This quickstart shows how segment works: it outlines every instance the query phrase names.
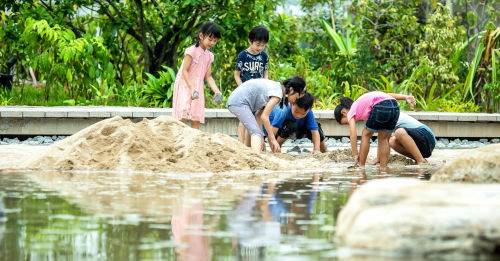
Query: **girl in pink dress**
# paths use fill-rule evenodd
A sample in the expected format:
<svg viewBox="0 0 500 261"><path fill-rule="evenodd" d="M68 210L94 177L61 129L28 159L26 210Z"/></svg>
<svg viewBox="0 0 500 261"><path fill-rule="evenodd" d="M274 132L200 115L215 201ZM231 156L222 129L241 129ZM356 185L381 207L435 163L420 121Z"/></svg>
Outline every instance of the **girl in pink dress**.
<svg viewBox="0 0 500 261"><path fill-rule="evenodd" d="M222 96L213 79L211 65L214 59L214 55L208 50L214 46L221 35L220 31L216 24L212 22L207 22L201 28L198 33L198 42L194 45L187 48L184 54L184 58L180 69L176 77L173 94L173 102L172 106L173 110L172 116L177 119L185 123L187 120L191 120L191 127L199 130L200 123L204 123L204 106L205 102L204 91L204 79L215 94L214 103L222 103Z"/></svg>

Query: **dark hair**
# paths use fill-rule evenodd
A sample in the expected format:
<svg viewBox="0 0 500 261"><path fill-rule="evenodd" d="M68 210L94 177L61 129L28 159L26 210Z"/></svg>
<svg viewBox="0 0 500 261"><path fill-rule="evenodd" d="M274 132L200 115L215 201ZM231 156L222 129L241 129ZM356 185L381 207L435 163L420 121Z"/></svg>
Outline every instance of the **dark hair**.
<svg viewBox="0 0 500 261"><path fill-rule="evenodd" d="M285 96L281 99L280 108L283 108L283 104L288 104L288 93L290 92L290 88L292 88L294 92L298 93L302 93L306 92L306 85L305 81L301 78L297 76L292 77L282 82L285 90Z"/></svg>
<svg viewBox="0 0 500 261"><path fill-rule="evenodd" d="M250 42L259 41L261 41L267 43L269 40L269 32L265 27L258 25L260 26L255 26L250 32L248 38Z"/></svg>
<svg viewBox="0 0 500 261"><path fill-rule="evenodd" d="M296 100L294 104L303 109L307 111L308 110L312 108L314 102L314 98L313 95L307 92L306 92L304 96Z"/></svg>
<svg viewBox="0 0 500 261"><path fill-rule="evenodd" d="M199 34L199 33L201 33L206 37L213 37L219 39L221 38L221 32L217 25L215 23L211 22L206 22L199 30L197 34L198 34L197 36L198 40L195 46L198 47L200 43Z"/></svg>
<svg viewBox="0 0 500 261"><path fill-rule="evenodd" d="M343 97L339 99L340 104L338 105L337 105L334 111L334 115L337 122L340 123L341 121L342 115L341 111L343 110L341 109L350 109L353 103L353 100L347 97Z"/></svg>

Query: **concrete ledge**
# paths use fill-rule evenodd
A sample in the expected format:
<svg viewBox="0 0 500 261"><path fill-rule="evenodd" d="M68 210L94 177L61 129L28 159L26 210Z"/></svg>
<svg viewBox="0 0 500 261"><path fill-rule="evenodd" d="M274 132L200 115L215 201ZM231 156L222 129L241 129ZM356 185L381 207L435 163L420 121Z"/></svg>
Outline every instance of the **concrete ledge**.
<svg viewBox="0 0 500 261"><path fill-rule="evenodd" d="M0 106L0 135L70 135L96 122L109 117L119 116L137 121L147 118L152 118L164 115L172 115L172 108L113 107L105 106L68 106L50 107L28 106ZM435 133L437 137L479 137L496 138L500 137L500 114L476 113L423 112L408 111L408 114L428 125ZM201 125L202 130L213 133L219 132L237 136L238 119L226 109L205 109L206 123ZM316 118L322 125L325 135L330 136L349 136L348 126L338 124L335 120L333 110L317 110L313 112ZM365 122L359 122L357 125L358 135L362 130Z"/></svg>

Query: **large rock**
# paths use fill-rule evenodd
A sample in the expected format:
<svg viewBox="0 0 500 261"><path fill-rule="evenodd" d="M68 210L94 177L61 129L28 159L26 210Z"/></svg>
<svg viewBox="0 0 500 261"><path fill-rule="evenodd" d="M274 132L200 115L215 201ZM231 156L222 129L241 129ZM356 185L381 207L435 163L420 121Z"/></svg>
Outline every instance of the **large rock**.
<svg viewBox="0 0 500 261"><path fill-rule="evenodd" d="M454 160L449 162L434 174L431 179L432 181L443 182L457 182L484 183L500 183L500 144L494 144L492 145L486 146L471 150L468 150L459 156Z"/></svg>
<svg viewBox="0 0 500 261"><path fill-rule="evenodd" d="M468 258L481 256L491 258L500 254L500 184L442 184L419 181L415 179L394 178L370 181L354 193L338 217L336 234L340 251L344 253L368 253L378 255L420 256L426 258L435 258L453 260L460 258Z"/></svg>

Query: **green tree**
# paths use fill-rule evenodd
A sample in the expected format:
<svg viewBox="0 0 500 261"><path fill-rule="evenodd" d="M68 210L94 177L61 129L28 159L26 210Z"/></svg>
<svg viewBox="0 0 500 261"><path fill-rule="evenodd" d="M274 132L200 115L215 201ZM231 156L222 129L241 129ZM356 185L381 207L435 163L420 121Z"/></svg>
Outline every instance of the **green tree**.
<svg viewBox="0 0 500 261"><path fill-rule="evenodd" d="M411 74L411 67L407 66L416 58L412 50L417 42L422 36L422 29L414 14L417 5L411 1L405 1L399 0L393 1L379 0L363 2L359 5L355 5L355 13L360 20L361 34L359 46L361 68L364 68L366 78L377 78L381 75L387 75L398 83L401 82Z"/></svg>
<svg viewBox="0 0 500 261"><path fill-rule="evenodd" d="M459 47L461 36L461 29L454 26L455 22L450 14L450 10L442 5L438 5L435 13L430 17L429 22L425 27L425 39L423 39L415 46L415 53L418 58L417 63L412 76L412 81L420 86L424 92L420 94L427 99L430 96L438 96L453 88L458 84L459 80L453 69L454 66L452 62L456 51Z"/></svg>

